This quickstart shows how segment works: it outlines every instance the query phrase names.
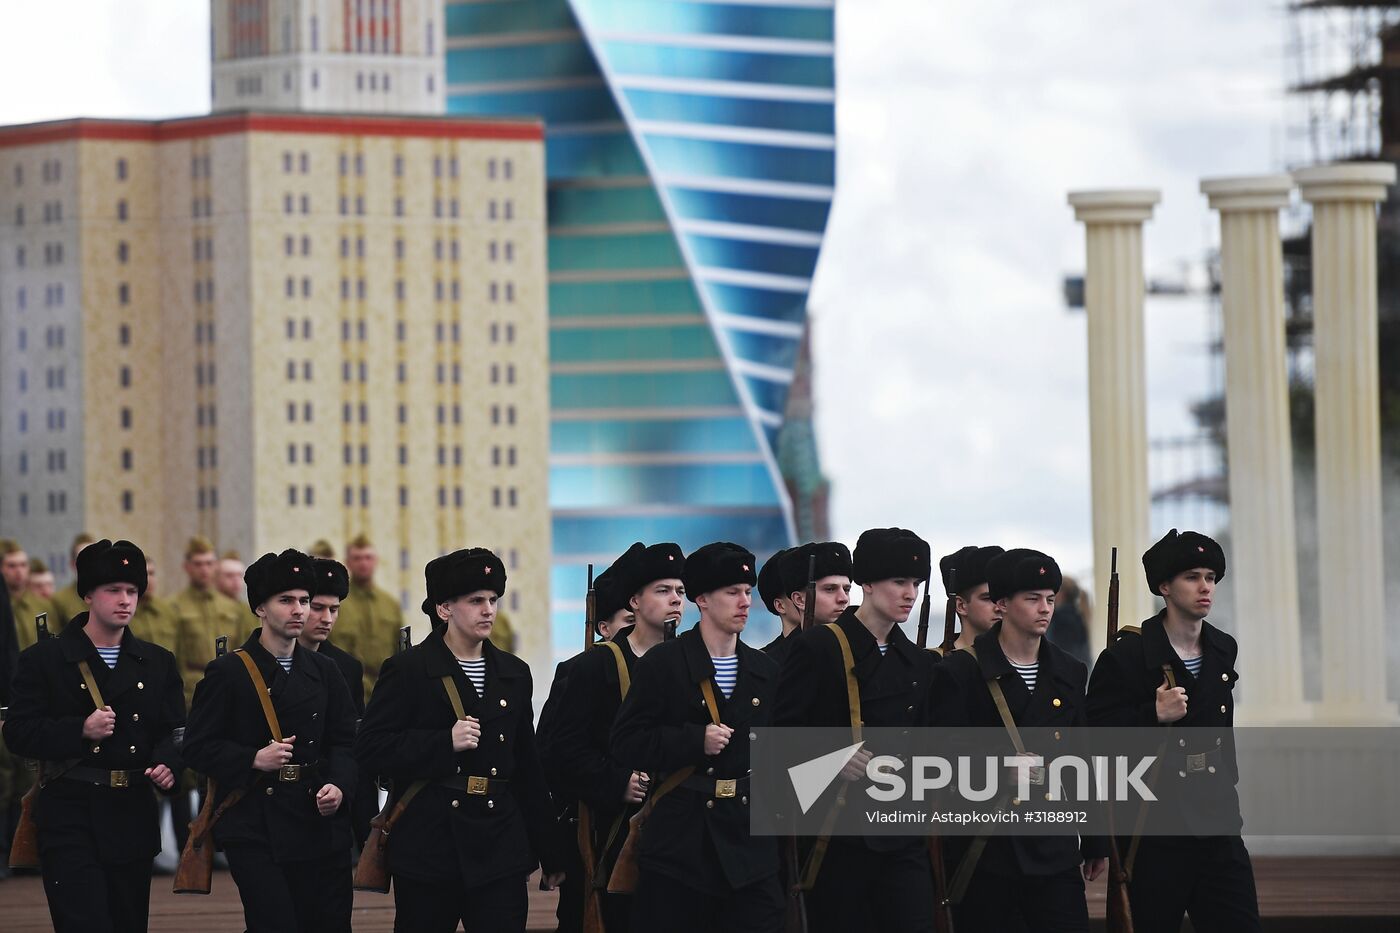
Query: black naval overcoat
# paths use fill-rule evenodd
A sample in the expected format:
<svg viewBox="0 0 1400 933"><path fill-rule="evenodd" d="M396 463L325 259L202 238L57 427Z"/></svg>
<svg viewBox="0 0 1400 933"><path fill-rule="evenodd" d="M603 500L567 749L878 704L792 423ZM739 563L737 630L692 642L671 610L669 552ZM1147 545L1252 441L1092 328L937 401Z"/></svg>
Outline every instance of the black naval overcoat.
<svg viewBox="0 0 1400 933"><path fill-rule="evenodd" d="M349 850L351 843L349 813L356 785L356 769L352 751L356 715L345 679L334 660L295 644L291 673L287 673L260 643L258 630L241 646L253 659L268 688L284 737L295 736L292 763L304 766L300 781L281 781L277 772L263 772L251 768L256 752L271 741L268 725L253 683L241 659L231 653L210 662L193 698L183 751L189 766L217 781L216 807L235 788L245 788L246 796L224 813L212 832L219 846L252 845L266 848L276 863L321 859ZM319 814L314 795L328 782L341 790L344 800L336 813L326 818Z"/></svg>
<svg viewBox="0 0 1400 933"><path fill-rule="evenodd" d="M729 699L713 686L721 723L735 730L730 742L717 756L704 755L704 733L711 720L700 684L716 675L698 625L650 650L634 665L632 686L618 713L611 740L611 758L649 774L653 791L673 772L690 765L697 768L690 780L656 803L640 845L638 866L675 880L694 890L719 898L776 875L779 867L777 838L750 835L748 777L751 767L750 729L771 724L778 677L777 665L760 651L739 641L737 682ZM728 779L737 781L734 797L716 797L713 786L703 791L699 784Z"/></svg>
<svg viewBox="0 0 1400 933"><path fill-rule="evenodd" d="M69 844L95 845L99 863L150 862L160 850L158 804L144 775L130 780L124 789L97 782L97 772L140 770L164 763L177 776L183 766L176 741L185 721L182 683L172 652L124 632L117 667L109 669L84 631L89 615L81 612L57 636L39 642L22 653L4 726L5 743L15 756L44 761L47 775L74 764L67 776L48 780L37 796L34 815L46 875L53 867L45 852ZM96 707L77 665L86 659L103 699L117 715L114 734L96 745L82 736L83 723Z"/></svg>
<svg viewBox="0 0 1400 933"><path fill-rule="evenodd" d="M450 882L471 888L508 877L524 877L540 864L546 874L562 870L563 860L534 734L532 708L533 683L527 663L486 641L481 645L486 663L486 695L480 698L443 639L444 627L439 627L419 644L384 661L355 744L356 756L365 767L392 782L395 801L417 778L429 781L410 802L391 834L388 859L392 875L428 882ZM481 740L478 748L454 752L449 734L457 719L442 679L446 675L456 683L466 714L481 721ZM490 780L486 793L466 793L469 776Z"/></svg>

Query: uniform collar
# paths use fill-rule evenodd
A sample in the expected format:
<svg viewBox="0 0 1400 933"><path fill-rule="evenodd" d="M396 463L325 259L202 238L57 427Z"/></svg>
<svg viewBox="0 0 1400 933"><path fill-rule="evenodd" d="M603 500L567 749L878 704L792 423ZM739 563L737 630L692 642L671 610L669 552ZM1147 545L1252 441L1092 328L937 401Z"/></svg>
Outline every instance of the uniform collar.
<svg viewBox="0 0 1400 933"><path fill-rule="evenodd" d="M457 676L463 673L457 658L445 643L444 637L446 625L436 627L416 648L423 652L425 673L429 678L438 679L446 675ZM501 664L503 653L488 639L482 643L483 658L486 662L488 681L498 678L514 678L522 675L515 665Z"/></svg>
<svg viewBox="0 0 1400 933"><path fill-rule="evenodd" d="M1013 673L1014 669L999 643L999 635L1003 623L999 620L987 631L974 640L975 655L980 669L985 680L991 680ZM1054 674L1054 652L1050 649L1046 638L1042 635L1037 653L1038 675L1037 679L1047 679Z"/></svg>

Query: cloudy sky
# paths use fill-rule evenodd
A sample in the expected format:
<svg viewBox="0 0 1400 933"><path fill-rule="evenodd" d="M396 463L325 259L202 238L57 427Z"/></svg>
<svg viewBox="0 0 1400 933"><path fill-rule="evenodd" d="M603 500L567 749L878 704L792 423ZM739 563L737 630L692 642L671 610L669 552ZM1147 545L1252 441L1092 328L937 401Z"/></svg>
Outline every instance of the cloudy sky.
<svg viewBox="0 0 1400 933"><path fill-rule="evenodd" d="M1063 308L1061 275L1083 267L1082 235L1065 203L1066 191L1083 187L1144 186L1161 188L1164 201L1146 235L1149 272L1174 278L1183 263L1197 262L1214 240L1213 226L1196 186L1202 176L1274 171L1281 159L1284 22L1278 4L1266 2L1075 0L1046 4L993 0L972 3L924 3L913 0L848 0L838 4L839 191L813 295L821 450L833 484L836 535L851 541L865 526L899 524L918 529L941 551L969 542L1038 546L1058 555L1067 569L1086 570L1091 563L1084 318ZM208 110L208 5L202 0L10 0L0 46L0 123L15 123L79 115L159 117ZM1207 314L1200 298L1149 303L1150 435L1190 434L1189 402L1209 389Z"/></svg>

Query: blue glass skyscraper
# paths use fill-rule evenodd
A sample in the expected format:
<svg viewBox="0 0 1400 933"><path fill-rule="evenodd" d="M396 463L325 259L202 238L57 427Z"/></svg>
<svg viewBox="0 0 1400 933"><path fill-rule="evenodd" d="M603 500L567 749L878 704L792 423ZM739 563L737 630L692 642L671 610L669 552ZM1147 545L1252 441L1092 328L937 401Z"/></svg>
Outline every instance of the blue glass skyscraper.
<svg viewBox="0 0 1400 933"><path fill-rule="evenodd" d="M552 623L558 653L580 647L586 562L605 565L634 541L675 540L688 550L716 538L741 542L762 558L793 540L792 508L777 467L777 439L804 325L806 301L835 185L833 0L476 0L446 3L448 110L457 114L542 116L546 124L551 332L551 504L553 515Z"/></svg>

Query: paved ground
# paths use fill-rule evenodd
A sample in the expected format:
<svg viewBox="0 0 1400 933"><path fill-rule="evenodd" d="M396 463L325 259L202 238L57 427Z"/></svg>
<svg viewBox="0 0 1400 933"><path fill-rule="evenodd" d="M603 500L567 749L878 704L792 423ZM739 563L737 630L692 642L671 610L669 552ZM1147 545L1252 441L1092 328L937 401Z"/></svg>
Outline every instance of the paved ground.
<svg viewBox="0 0 1400 933"><path fill-rule="evenodd" d="M1400 858L1257 858L1255 863L1262 910L1268 931L1385 931L1400 933ZM236 933L244 928L236 889L225 871L216 872L211 896L177 896L170 893L170 876L157 876L153 884L151 931L198 931L202 933ZM0 930L4 933L40 933L51 929L38 877L16 877L0 883ZM359 893L355 900L354 930L358 933L382 933L393 928L392 896ZM555 894L540 892L532 880L529 928L532 933L552 931ZM1089 887L1091 914L1102 918L1105 892L1103 881Z"/></svg>

